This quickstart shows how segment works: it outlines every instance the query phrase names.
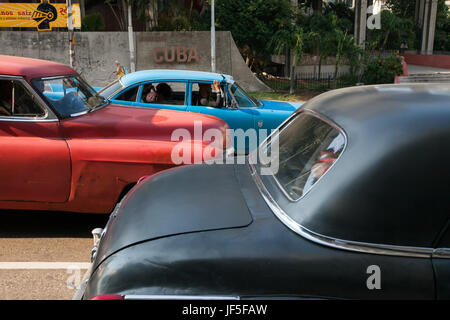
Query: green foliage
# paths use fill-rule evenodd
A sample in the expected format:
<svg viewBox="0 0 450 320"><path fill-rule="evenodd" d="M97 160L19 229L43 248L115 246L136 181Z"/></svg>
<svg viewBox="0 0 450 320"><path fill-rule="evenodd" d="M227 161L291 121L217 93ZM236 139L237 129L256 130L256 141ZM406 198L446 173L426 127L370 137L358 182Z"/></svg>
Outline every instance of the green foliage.
<svg viewBox="0 0 450 320"><path fill-rule="evenodd" d="M367 37L369 42L375 42L375 49L382 50L389 49L394 50L398 50L403 42L407 44L409 48L415 47L416 35L414 22L413 18L402 18L387 10L383 10L381 13L381 29L368 30Z"/></svg>
<svg viewBox="0 0 450 320"><path fill-rule="evenodd" d="M339 67L345 58L353 65L355 65L361 52L361 48L355 44L354 38L351 34L352 28L348 23L343 23L345 19L340 19L336 13L337 11L342 16L351 15L350 11L338 10L341 6L332 6L330 5L326 7L324 14L316 13L306 17L300 17L298 20L302 25L305 30L305 49L308 53L319 56L319 65L318 72L320 75L322 61L331 56L336 57L335 70L335 81L337 76Z"/></svg>
<svg viewBox="0 0 450 320"><path fill-rule="evenodd" d="M103 16L101 14L97 13L93 13L85 16L82 21L82 26L81 30L84 31L100 31L105 29L105 25Z"/></svg>
<svg viewBox="0 0 450 320"><path fill-rule="evenodd" d="M272 38L269 43L269 47L272 47L275 54L282 54L286 49L290 49L293 53L295 58L293 62L295 66L302 59L304 52L304 37L303 28L299 27L292 26L291 28L282 29L277 31Z"/></svg>
<svg viewBox="0 0 450 320"><path fill-rule="evenodd" d="M154 31L205 31L211 29L211 21L210 10L206 11L201 14L191 7L186 9L184 1L176 1L172 0L164 6L161 6L158 14L158 26ZM140 0L144 2L149 0ZM190 5L193 5L192 0Z"/></svg>
<svg viewBox="0 0 450 320"><path fill-rule="evenodd" d="M382 28L386 34L388 26L391 30L390 38L386 45L386 49L397 49L399 48L398 44L400 40L398 39L406 39L409 48L419 48L421 40L421 29L414 23L415 11L416 0L388 0L387 3L388 8L392 10L392 15L399 19L400 22L392 24L392 18L388 16L382 16ZM434 49L440 51L450 51L450 18L448 6L445 4L445 0L438 0ZM384 27L385 18L387 18L388 25Z"/></svg>
<svg viewBox="0 0 450 320"><path fill-rule="evenodd" d="M393 55L387 58L383 58L380 56L371 60L372 61L368 64L363 76L363 80L364 84L377 84L394 83L395 77L401 75L403 72L403 67L401 61L401 57Z"/></svg>
<svg viewBox="0 0 450 320"><path fill-rule="evenodd" d="M295 67L301 60L303 56L304 50L304 35L302 27L297 27L293 25L288 25L286 28L278 30L273 36L269 43L269 47L273 48L274 53L280 54L287 49L289 49L293 55L293 64L291 68L290 79L291 77L290 86L290 93L293 93L295 84L294 82L295 74Z"/></svg>
<svg viewBox="0 0 450 320"><path fill-rule="evenodd" d="M337 16L337 24L338 28L349 33L353 33L355 16L354 10L344 3L328 3L324 9L324 15L328 15L331 14Z"/></svg>
<svg viewBox="0 0 450 320"><path fill-rule="evenodd" d="M391 10L394 15L401 18L414 18L415 14L415 10L416 2L420 0L388 0L386 3L387 7Z"/></svg>
<svg viewBox="0 0 450 320"><path fill-rule="evenodd" d="M277 31L288 28L292 20L292 8L289 0L216 0L216 26L218 30L229 30L245 58L255 60L257 65L263 66L266 61L269 60L272 53L272 48L269 48L268 43Z"/></svg>
<svg viewBox="0 0 450 320"><path fill-rule="evenodd" d="M434 50L443 51L450 51L450 11L448 7L445 3L445 0L439 0L438 5L436 23L436 30L435 35Z"/></svg>

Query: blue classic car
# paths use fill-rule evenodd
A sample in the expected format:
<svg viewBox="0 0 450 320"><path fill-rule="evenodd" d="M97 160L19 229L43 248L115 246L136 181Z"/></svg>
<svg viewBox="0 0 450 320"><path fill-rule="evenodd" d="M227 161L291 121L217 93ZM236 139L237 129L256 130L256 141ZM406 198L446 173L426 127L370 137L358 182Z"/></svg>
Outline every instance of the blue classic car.
<svg viewBox="0 0 450 320"><path fill-rule="evenodd" d="M254 129L258 140L265 139L264 128L270 134L271 129L275 129L296 110L300 107L302 103L295 103L261 100L254 99L245 92L230 76L221 74L194 71L176 70L145 70L128 74L111 83L99 91L101 95L117 104L135 106L169 109L213 115L226 121L235 134L235 149L237 153L247 153L257 146L248 143L250 133L245 140L245 147L237 143L237 129L247 130Z"/></svg>

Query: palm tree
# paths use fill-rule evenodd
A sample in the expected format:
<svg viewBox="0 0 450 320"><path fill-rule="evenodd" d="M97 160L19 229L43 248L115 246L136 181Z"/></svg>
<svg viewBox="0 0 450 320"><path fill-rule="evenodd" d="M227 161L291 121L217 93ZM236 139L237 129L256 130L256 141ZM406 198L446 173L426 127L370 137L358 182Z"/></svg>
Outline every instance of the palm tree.
<svg viewBox="0 0 450 320"><path fill-rule="evenodd" d="M273 36L268 45L273 49L274 54L280 55L282 53L286 51L286 49L290 49L293 56L292 66L290 72L290 94L294 94L295 76L295 68L302 58L304 53L304 38L303 29L300 27L291 25L283 29L278 30Z"/></svg>

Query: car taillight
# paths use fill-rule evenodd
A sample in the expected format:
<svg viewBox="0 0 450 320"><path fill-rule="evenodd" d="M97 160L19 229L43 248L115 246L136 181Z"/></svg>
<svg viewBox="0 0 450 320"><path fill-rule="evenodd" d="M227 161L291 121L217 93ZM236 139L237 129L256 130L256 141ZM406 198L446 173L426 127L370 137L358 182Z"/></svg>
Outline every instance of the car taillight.
<svg viewBox="0 0 450 320"><path fill-rule="evenodd" d="M124 296L122 295L111 294L109 295L101 295L95 296L88 300L124 300Z"/></svg>

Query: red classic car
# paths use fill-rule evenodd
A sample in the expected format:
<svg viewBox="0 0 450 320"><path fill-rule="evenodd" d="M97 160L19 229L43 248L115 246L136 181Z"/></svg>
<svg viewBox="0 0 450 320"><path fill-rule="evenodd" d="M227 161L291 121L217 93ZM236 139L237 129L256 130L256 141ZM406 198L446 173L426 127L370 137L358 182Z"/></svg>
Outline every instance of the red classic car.
<svg viewBox="0 0 450 320"><path fill-rule="evenodd" d="M0 209L50 210L95 213L110 213L122 195L142 177L178 165L171 158L173 147L182 143L171 139L174 130L181 129L195 137L187 143L199 150L213 149L210 159L228 146L229 136L219 148L213 142L203 140L203 133L209 129L219 130L225 138L228 127L225 122L215 117L176 111L115 105L100 96L70 67L54 62L0 55ZM201 139L196 139L200 126ZM201 157L204 161L207 157L201 152ZM51 89L59 86L58 93Z"/></svg>

